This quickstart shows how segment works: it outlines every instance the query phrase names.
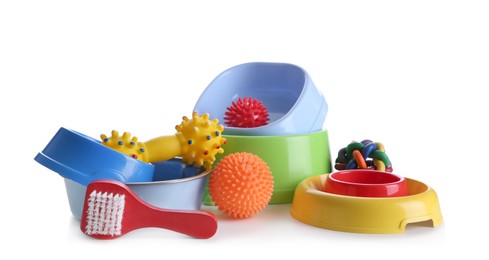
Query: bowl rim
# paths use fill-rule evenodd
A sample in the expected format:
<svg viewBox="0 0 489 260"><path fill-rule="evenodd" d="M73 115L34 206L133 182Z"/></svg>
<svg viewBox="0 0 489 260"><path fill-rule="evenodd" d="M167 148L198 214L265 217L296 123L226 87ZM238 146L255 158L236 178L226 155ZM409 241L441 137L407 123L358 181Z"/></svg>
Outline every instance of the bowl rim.
<svg viewBox="0 0 489 260"><path fill-rule="evenodd" d="M330 173L328 177L327 181L332 181L332 182L350 186L369 187L383 187L395 185L398 185L404 182L406 182L406 178L405 177L388 172L373 170L354 169L352 170L343 170ZM370 173L381 174L386 174L394 177L398 179L398 180L393 182L377 183L369 183L351 182L340 180L334 177L338 174L352 173L354 172Z"/></svg>
<svg viewBox="0 0 489 260"><path fill-rule="evenodd" d="M314 136L325 132L328 132L328 130L323 128L323 129L317 131L299 134L283 135L245 135L229 134L225 134L226 130L229 127L225 127L222 136L226 138L230 138L251 139L277 139L292 138L296 137L297 138ZM253 129L251 128L241 128L244 129Z"/></svg>
<svg viewBox="0 0 489 260"><path fill-rule="evenodd" d="M203 168L204 170L200 173L196 175L189 177L181 178L166 180L159 181L141 182L126 182L125 184L130 187L131 186L153 185L156 184L171 184L184 182L188 182L193 180L202 178L206 177L210 173L212 169L208 168L210 169Z"/></svg>

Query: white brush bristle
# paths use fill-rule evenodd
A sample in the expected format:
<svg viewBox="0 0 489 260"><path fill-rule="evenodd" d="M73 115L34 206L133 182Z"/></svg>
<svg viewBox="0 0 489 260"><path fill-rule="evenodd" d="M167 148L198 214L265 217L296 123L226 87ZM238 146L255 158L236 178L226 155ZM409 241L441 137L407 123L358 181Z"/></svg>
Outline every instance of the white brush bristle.
<svg viewBox="0 0 489 260"><path fill-rule="evenodd" d="M87 224L85 228L85 233L89 235L108 235L112 236L121 235L122 220L125 203L125 195L116 194L104 192L105 193L94 191L89 195L88 202L87 213L86 218Z"/></svg>

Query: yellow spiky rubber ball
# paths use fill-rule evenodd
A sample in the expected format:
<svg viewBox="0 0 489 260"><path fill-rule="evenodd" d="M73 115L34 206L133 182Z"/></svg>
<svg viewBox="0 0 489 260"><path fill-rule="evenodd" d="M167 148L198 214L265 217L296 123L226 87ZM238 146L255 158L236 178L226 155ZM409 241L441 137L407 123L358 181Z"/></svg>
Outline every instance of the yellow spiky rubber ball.
<svg viewBox="0 0 489 260"><path fill-rule="evenodd" d="M181 124L174 127L177 131L176 136L180 143L181 147L181 151L182 161L186 162L189 164L195 164L195 166L201 166L205 164L207 166L212 166L215 160L215 156L224 152L222 145L226 144L227 140L221 136L224 129L223 125L218 124L218 119L210 120L210 116L206 113L201 115L194 111L190 119L184 116Z"/></svg>
<svg viewBox="0 0 489 260"><path fill-rule="evenodd" d="M213 201L220 211L234 218L248 218L263 210L270 200L273 192L274 183L272 174L266 163L259 156L245 152L228 154L217 163L210 176L209 183L209 193Z"/></svg>

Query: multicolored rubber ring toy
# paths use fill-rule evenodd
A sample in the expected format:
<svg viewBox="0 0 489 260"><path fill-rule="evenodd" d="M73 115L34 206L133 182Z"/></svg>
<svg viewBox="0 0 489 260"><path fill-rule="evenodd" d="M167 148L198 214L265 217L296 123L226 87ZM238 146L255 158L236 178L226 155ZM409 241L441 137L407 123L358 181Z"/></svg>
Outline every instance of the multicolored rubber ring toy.
<svg viewBox="0 0 489 260"><path fill-rule="evenodd" d="M375 143L370 140L364 140L360 142L352 142L346 147L339 150L338 155L335 162L335 169L339 170L356 169L370 169L387 172L392 172L393 170L392 165L387 155L386 155L384 147L382 143L375 142Z"/></svg>

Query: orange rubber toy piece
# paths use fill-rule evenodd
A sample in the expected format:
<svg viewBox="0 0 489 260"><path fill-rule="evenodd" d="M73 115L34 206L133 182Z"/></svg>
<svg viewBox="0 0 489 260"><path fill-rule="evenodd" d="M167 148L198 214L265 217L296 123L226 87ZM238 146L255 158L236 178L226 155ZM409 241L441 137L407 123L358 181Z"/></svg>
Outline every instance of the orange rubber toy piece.
<svg viewBox="0 0 489 260"><path fill-rule="evenodd" d="M367 165L360 151L358 150L354 150L352 154L357 164L360 169L366 169L367 167Z"/></svg>
<svg viewBox="0 0 489 260"><path fill-rule="evenodd" d="M274 183L272 174L266 163L259 156L245 152L239 152L227 155L219 161L211 173L209 181L209 193L218 209L228 215L234 218L248 218L263 210L270 200L273 192Z"/></svg>

